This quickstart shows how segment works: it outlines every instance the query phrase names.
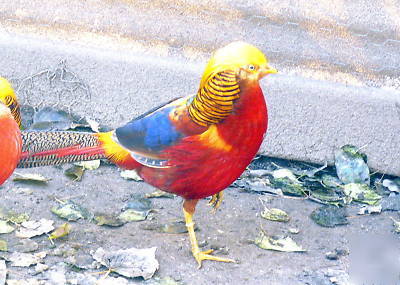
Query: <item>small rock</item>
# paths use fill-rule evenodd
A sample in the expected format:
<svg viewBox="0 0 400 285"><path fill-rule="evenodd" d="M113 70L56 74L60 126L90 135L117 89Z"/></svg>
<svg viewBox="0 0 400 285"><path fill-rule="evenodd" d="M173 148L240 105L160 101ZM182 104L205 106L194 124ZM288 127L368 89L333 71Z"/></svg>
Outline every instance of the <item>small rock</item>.
<svg viewBox="0 0 400 285"><path fill-rule="evenodd" d="M359 215L372 214L376 214L381 213L382 209L382 206L380 205L376 205L378 206L366 206L359 209L358 213Z"/></svg>
<svg viewBox="0 0 400 285"><path fill-rule="evenodd" d="M336 248L335 251L339 256L344 256L349 255L349 251L346 249Z"/></svg>
<svg viewBox="0 0 400 285"><path fill-rule="evenodd" d="M325 257L329 260L338 260L339 258L339 254L338 256L337 252L327 252L325 255Z"/></svg>
<svg viewBox="0 0 400 285"><path fill-rule="evenodd" d="M228 255L229 253L229 248L227 246L223 246L214 244L209 246L211 247L210 248L222 255Z"/></svg>
<svg viewBox="0 0 400 285"><path fill-rule="evenodd" d="M49 266L45 264L41 263L38 263L35 267L35 273L38 274L39 274L47 270L48 270Z"/></svg>
<svg viewBox="0 0 400 285"><path fill-rule="evenodd" d="M389 191L399 193L400 191L400 185L394 181L388 179L384 179L382 182L382 185L387 188L388 188Z"/></svg>

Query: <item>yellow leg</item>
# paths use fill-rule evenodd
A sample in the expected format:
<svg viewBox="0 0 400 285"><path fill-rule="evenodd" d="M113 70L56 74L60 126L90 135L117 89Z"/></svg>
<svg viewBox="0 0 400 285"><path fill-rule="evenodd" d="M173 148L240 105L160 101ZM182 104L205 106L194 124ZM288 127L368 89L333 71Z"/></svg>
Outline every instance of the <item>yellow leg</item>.
<svg viewBox="0 0 400 285"><path fill-rule="evenodd" d="M222 258L210 255L214 250L200 251L195 233L194 228L193 215L195 211L196 203L197 205L198 200L185 200L183 204L183 209L186 225L189 235L191 246L192 253L194 257L198 263L198 268L202 267L202 260L211 260L223 262L236 262L232 259Z"/></svg>
<svg viewBox="0 0 400 285"><path fill-rule="evenodd" d="M223 200L224 193L225 192L221 191L216 194L214 194L208 204L208 205L213 207L213 212L216 212L217 210L221 205Z"/></svg>

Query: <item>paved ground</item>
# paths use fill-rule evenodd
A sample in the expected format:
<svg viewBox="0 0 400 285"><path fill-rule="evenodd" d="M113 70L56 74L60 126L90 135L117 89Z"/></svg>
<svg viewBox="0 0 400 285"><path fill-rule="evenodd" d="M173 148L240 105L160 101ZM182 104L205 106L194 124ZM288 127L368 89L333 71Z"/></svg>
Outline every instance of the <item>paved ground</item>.
<svg viewBox="0 0 400 285"><path fill-rule="evenodd" d="M197 234L201 243L207 242L205 248L227 248L216 252L238 260L237 264L227 264L206 262L200 271L190 253L188 239L185 234L168 234L144 229L154 224L158 225L182 219L181 198L169 199L165 198L153 199L154 220L129 223L117 228L101 227L87 221L71 222L72 230L69 237L55 241L57 247L53 249L45 236L33 238L39 245L39 249L48 253L44 263L50 267L49 271L35 276L31 275L32 269L18 268L9 266L9 279L24 279L30 277L39 280L51 280L54 272L64 267L63 262L68 261L67 257L53 256L54 251L66 251L71 247L77 248L78 264L88 266L93 262L88 252L99 247L117 250L131 247L144 248L157 246L156 256L160 263L160 268L155 277L163 278L168 276L187 284L331 284L330 278L336 278L341 285L348 278L350 262L348 256L343 256L336 260L328 260L324 254L335 249L348 250L355 245L350 243L355 237L358 242L367 241L361 250L369 253L374 242L371 238L377 235L382 243L397 248L391 243L387 243L382 237L388 236L393 239L391 215L397 219L397 214L385 212L379 215L355 216L358 207L349 207L350 224L333 228L324 228L315 224L309 217L310 213L320 205L316 203L300 199L265 196L241 191L236 188L231 188L226 191L224 203L216 214L211 214L205 200L199 204L196 215L196 222L200 229ZM73 182L64 176L62 170L56 167L19 170L23 173L40 173L52 179L47 186L22 185L9 180L1 189L2 196L0 207L12 208L14 211L28 213L32 219L48 218L55 221L56 226L65 222L50 212L50 208L56 205L54 197L61 199L69 198L92 212L118 213L133 195L152 192L152 188L144 183L127 181L121 178L116 167L103 166L96 170L86 172L81 182ZM304 253L285 253L262 250L252 243L261 229L272 235L288 235L308 251ZM263 199L266 206L279 208L289 213L291 221L287 223L272 222L261 218L259 213L264 209L259 199ZM11 251L18 238L13 233L0 236L9 242ZM91 284L82 277L102 270L89 269L81 272L81 284ZM77 273L67 267L62 273L66 276L66 280L77 278ZM300 234L289 234L289 228L296 228L300 230ZM23 187L33 190L32 194L23 193ZM135 283L143 283L140 278L129 281ZM373 260L378 258L374 255Z"/></svg>
<svg viewBox="0 0 400 285"><path fill-rule="evenodd" d="M399 35L398 6L395 2L373 3L363 0L350 2L304 1L293 3L286 1L138 1L70 1L66 4L58 0L53 2L33 1L0 1L0 75L13 78L16 85L23 79L44 70L53 70L61 60L91 88L91 100L70 92L55 93L48 82L43 82L28 94L23 87L18 94L23 102L32 101L37 105L43 102L72 107L76 112L90 116L112 126L116 126L168 99L196 92L200 76L206 60L214 49L234 40L244 40L259 46L269 57L272 64L280 70L280 74L267 78L263 83L270 110L270 128L262 151L272 156L318 162L332 161L334 149L348 143L362 147L369 157L371 167L385 173L400 175L400 159L398 149L400 138L397 134L400 127L399 70L398 66L400 41Z"/></svg>

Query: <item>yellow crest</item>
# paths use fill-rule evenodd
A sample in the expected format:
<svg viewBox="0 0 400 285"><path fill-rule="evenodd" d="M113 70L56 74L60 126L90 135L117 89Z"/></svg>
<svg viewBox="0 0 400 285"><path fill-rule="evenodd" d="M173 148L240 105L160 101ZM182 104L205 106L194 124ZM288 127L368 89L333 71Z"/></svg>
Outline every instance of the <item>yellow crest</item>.
<svg viewBox="0 0 400 285"><path fill-rule="evenodd" d="M241 41L237 41L227 45L217 50L209 61L206 67L201 80L200 89L204 86L206 81L213 76L218 73L225 70L234 70L246 65L253 65L262 66L267 64L269 62L265 56L259 49L252 45Z"/></svg>
<svg viewBox="0 0 400 285"><path fill-rule="evenodd" d="M0 101L9 108L15 120L18 124L20 127L21 123L20 110L18 101L14 91L11 85L5 78L1 77L0 78Z"/></svg>

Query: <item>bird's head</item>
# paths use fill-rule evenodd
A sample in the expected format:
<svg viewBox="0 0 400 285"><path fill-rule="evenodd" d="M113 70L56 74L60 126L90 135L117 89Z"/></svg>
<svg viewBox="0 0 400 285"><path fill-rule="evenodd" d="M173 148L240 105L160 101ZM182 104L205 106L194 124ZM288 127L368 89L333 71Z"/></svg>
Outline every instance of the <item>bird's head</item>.
<svg viewBox="0 0 400 285"><path fill-rule="evenodd" d="M231 70L236 72L239 80L245 80L249 82L257 83L260 79L269 74L277 73L277 70L269 66L268 61L264 54L259 49L254 46L244 42L238 41L229 44L217 50L213 55L209 61L204 72L201 83L204 84L207 80L207 79L220 72L227 70Z"/></svg>
<svg viewBox="0 0 400 285"><path fill-rule="evenodd" d="M16 96L12 87L11 88L11 84L5 79L6 78L0 77L0 100L3 104L8 105L9 101L11 98L15 100L16 100Z"/></svg>
<svg viewBox="0 0 400 285"><path fill-rule="evenodd" d="M20 111L18 101L14 91L10 83L4 78L0 76L0 102L9 108L15 119L20 126L21 122Z"/></svg>

